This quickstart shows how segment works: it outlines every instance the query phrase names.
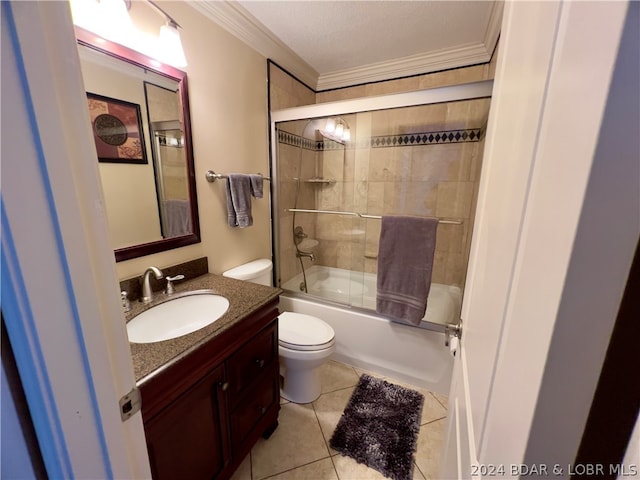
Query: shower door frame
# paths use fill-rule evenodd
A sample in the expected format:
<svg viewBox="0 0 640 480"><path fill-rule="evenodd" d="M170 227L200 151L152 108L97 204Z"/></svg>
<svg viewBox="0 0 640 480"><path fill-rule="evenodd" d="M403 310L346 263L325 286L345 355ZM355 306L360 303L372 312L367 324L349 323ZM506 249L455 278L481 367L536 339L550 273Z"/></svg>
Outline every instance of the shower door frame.
<svg viewBox="0 0 640 480"><path fill-rule="evenodd" d="M272 249L274 286L279 284L281 274L280 261L280 202L278 190L278 175L277 162L278 142L276 124L282 122L314 119L331 116L351 114L407 107L427 105L457 101L478 99L491 97L493 88L493 80L482 81L450 86L439 87L410 92L378 96L365 97L349 100L316 104L272 111L270 113L270 166L272 212ZM292 293L299 295L296 291Z"/></svg>

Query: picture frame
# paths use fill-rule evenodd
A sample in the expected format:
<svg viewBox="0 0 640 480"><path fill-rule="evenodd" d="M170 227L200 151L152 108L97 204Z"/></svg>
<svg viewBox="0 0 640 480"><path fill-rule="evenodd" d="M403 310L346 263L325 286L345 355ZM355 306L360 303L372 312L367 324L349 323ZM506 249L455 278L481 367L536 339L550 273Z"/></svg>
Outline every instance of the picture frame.
<svg viewBox="0 0 640 480"><path fill-rule="evenodd" d="M148 164L148 160L145 146L140 105L138 104L87 92L87 98L93 134L99 162L114 163Z"/></svg>

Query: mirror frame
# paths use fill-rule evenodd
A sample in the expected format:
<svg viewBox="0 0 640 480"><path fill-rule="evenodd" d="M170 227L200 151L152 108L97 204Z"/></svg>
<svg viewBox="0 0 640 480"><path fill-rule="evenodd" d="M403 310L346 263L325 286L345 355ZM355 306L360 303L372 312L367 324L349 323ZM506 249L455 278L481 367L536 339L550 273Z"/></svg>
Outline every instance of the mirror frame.
<svg viewBox="0 0 640 480"><path fill-rule="evenodd" d="M201 242L196 190L195 167L192 146L188 91L187 73L180 70L150 58L145 55L121 45L104 39L80 27L75 26L76 39L79 44L168 78L178 82L178 93L182 108L182 116L181 120L183 127L184 141L189 197L191 208L191 217L193 232L188 235L163 239L141 244L120 248L114 250L116 262L127 260L148 255Z"/></svg>

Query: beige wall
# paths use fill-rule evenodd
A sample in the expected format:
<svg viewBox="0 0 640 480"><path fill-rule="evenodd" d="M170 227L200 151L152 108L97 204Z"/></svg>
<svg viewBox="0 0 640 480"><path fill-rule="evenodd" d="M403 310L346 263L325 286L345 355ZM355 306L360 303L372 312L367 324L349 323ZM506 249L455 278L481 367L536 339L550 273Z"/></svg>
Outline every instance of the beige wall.
<svg viewBox="0 0 640 480"><path fill-rule="evenodd" d="M143 127L143 138L147 159L147 164L115 163L99 162L99 168L109 227L111 245L118 248L161 239L160 222L155 190L155 183L148 123L146 116L146 100L142 81L120 71L115 70L84 59L82 65L83 80L87 92L122 100L140 105L141 119Z"/></svg>
<svg viewBox="0 0 640 480"><path fill-rule="evenodd" d="M162 2L162 7L183 27L180 31L188 63L185 69L188 75L197 192L202 243L118 263L117 270L121 279L141 274L148 265L155 265L161 268L202 256L208 256L210 272L218 273L255 258L270 257L270 213L269 184L265 185L265 198L253 202L254 226L243 229L228 227L226 221L226 201L223 182L208 183L204 176L206 170L211 169L220 173L268 173L268 137L266 83L266 59L183 2ZM163 23L161 17L143 2L132 2L131 15L136 25L146 25L150 31L157 31Z"/></svg>

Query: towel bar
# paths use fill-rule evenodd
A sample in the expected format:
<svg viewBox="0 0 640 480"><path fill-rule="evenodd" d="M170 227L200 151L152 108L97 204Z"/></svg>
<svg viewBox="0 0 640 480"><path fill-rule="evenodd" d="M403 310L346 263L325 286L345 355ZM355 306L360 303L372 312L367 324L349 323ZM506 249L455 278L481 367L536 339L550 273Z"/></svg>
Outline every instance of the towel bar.
<svg viewBox="0 0 640 480"><path fill-rule="evenodd" d="M221 173L216 173L212 170L207 170L206 174L205 172L205 177L208 182L211 183L218 179L228 178L228 175L220 174ZM271 180L270 177L263 177L264 180L269 181Z"/></svg>
<svg viewBox="0 0 640 480"><path fill-rule="evenodd" d="M331 214L340 215L355 216L366 219L380 219L383 217L379 215L360 214L362 213L343 211L335 211L323 210L305 209L290 208L286 210L290 212L311 213ZM438 219L439 223L443 224L462 225L464 221L460 220L450 220Z"/></svg>

